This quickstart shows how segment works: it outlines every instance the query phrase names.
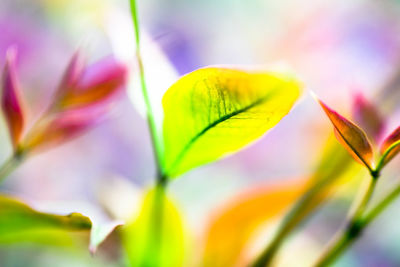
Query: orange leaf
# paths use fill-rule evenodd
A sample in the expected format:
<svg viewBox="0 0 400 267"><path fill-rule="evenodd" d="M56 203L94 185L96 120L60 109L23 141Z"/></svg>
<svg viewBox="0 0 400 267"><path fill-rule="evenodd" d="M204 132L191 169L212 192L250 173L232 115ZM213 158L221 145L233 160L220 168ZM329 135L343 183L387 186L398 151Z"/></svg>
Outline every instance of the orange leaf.
<svg viewBox="0 0 400 267"><path fill-rule="evenodd" d="M23 131L24 125L24 110L23 105L21 99L21 94L20 89L16 75L15 64L16 50L12 48L7 51L7 55L6 64L3 73L3 78L2 82L3 92L1 104L6 120L8 124L10 134L14 150L16 149L18 145Z"/></svg>
<svg viewBox="0 0 400 267"><path fill-rule="evenodd" d="M258 186L236 197L233 202L219 210L215 217L212 219L206 234L206 240L205 249L203 257L203 266L216 267L234 266L243 256L243 250L259 228L286 210L303 192L305 188L305 183L302 179L301 181L290 182L286 181L273 186L263 187Z"/></svg>
<svg viewBox="0 0 400 267"><path fill-rule="evenodd" d="M371 145L366 135L363 130L353 123L330 108L323 102L316 98L316 99L322 107L334 126L334 131L335 135L339 142L353 157L356 161L366 166L370 170L372 170L373 160L373 153Z"/></svg>
<svg viewBox="0 0 400 267"><path fill-rule="evenodd" d="M400 127L399 127L393 131L383 142L380 149L380 150L382 154L388 153L387 154L383 160L383 165L387 164L390 160L394 158L400 151L400 143L398 144L396 143L400 141ZM387 150L392 149L389 151Z"/></svg>

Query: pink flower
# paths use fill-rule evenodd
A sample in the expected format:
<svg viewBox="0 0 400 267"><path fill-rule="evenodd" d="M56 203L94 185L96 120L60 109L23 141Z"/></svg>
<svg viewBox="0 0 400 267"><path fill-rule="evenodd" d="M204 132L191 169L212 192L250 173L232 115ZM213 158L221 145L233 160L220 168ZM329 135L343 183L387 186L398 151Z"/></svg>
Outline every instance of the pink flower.
<svg viewBox="0 0 400 267"><path fill-rule="evenodd" d="M21 139L24 117L18 88L12 62L15 56L8 56L8 61L5 68L3 83L5 88L2 98L3 109L7 120L14 147L16 153L23 153L35 151L54 146L67 141L83 133L95 124L109 111L110 107L121 94L126 83L127 73L125 66L117 62L112 58L107 58L87 67L77 52L72 58L65 72L54 97L47 110L29 130L25 136ZM15 51L10 54L15 55Z"/></svg>

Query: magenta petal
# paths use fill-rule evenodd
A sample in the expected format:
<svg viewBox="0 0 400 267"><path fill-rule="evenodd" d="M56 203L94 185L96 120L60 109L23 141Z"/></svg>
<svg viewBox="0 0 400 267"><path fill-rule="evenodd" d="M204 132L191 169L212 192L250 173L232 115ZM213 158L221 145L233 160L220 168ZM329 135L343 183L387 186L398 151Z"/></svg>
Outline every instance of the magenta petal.
<svg viewBox="0 0 400 267"><path fill-rule="evenodd" d="M127 71L125 66L117 62L112 58L106 58L86 68L75 83L71 87L70 85L61 87L64 91L58 105L61 110L65 110L73 108L79 108L102 104L112 99L121 92L126 82L127 75Z"/></svg>
<svg viewBox="0 0 400 267"><path fill-rule="evenodd" d="M67 91L73 89L75 84L78 82L86 66L84 60L78 50L72 57L66 69L60 85L60 90L65 90Z"/></svg>
<svg viewBox="0 0 400 267"><path fill-rule="evenodd" d="M16 48L11 48L7 51L7 55L6 64L3 73L2 87L3 87L2 103L2 108L5 117L8 124L10 135L14 149L16 149L18 145L23 131L24 125L24 110L23 105L21 99L21 93L16 74L15 66L16 52Z"/></svg>

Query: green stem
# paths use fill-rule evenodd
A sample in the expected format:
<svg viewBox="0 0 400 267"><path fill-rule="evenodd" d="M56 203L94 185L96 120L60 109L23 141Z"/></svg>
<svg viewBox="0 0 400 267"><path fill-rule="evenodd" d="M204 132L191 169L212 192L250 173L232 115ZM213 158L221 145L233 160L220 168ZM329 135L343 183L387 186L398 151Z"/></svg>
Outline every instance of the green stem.
<svg viewBox="0 0 400 267"><path fill-rule="evenodd" d="M302 213L309 206L307 206L310 201L315 195L315 190L312 189L306 193L301 198L295 205L289 213L285 217L274 237L271 243L264 249L260 255L256 260L251 266L254 267L261 267L268 266L271 262L275 254L279 248L282 242L287 235L293 228L298 222L298 221L302 219L297 216Z"/></svg>
<svg viewBox="0 0 400 267"><path fill-rule="evenodd" d="M168 179L163 169L162 149L162 145L159 138L158 138L156 122L153 114L146 84L144 67L141 55L139 22L136 1L134 0L130 0L131 13L134 26L136 45L136 58L139 69L142 92L146 107L148 124L151 136L152 144L157 170L155 195L154 195L152 211L151 215L152 227L148 228L152 230L148 235L149 237L149 241L147 245L146 251L156 251L155 255L150 255L143 260L158 263L161 254L162 234L164 211L164 199L165 189L167 185Z"/></svg>
<svg viewBox="0 0 400 267"><path fill-rule="evenodd" d="M375 171L371 171L371 177L370 182L367 189L363 194L361 200L358 205L354 212L348 220L347 226L336 234L320 257L317 262L314 266L319 267L327 266L331 263L335 261L338 257L360 234L363 227L362 217L364 213L368 203L371 198L375 188L379 175L379 173Z"/></svg>
<svg viewBox="0 0 400 267"><path fill-rule="evenodd" d="M283 242L287 236L307 215L307 211L312 207L313 200L315 200L317 196L324 188L331 181L328 179L323 179L309 188L300 198L290 210L283 219L279 227L272 240L269 244L262 252L259 256L251 265L253 267L260 267L269 266L272 262L277 252L281 246Z"/></svg>
<svg viewBox="0 0 400 267"><path fill-rule="evenodd" d="M155 158L157 169L157 180L159 184L165 185L167 180L163 170L162 155L162 145L158 137L156 123L155 119L153 114L149 96L146 84L145 75L141 54L140 39L140 35L139 22L136 1L134 0L130 0L131 13L134 26L136 45L136 56L137 62L139 69L140 75L140 79L142 91L146 107L148 123L152 142L153 150Z"/></svg>
<svg viewBox="0 0 400 267"><path fill-rule="evenodd" d="M377 172L381 172L380 171L388 161L387 162L387 157L389 156L392 151L400 145L400 140L395 142L391 145L389 147L384 153L381 157L377 165L376 170Z"/></svg>
<svg viewBox="0 0 400 267"><path fill-rule="evenodd" d="M366 226L383 212L400 194L400 185L388 194L370 211L365 215L363 220L362 223L362 227L366 227Z"/></svg>
<svg viewBox="0 0 400 267"><path fill-rule="evenodd" d="M2 183L9 175L12 171L13 171L19 166L23 159L22 155L17 154L13 154L11 157L6 160L0 168L0 183Z"/></svg>

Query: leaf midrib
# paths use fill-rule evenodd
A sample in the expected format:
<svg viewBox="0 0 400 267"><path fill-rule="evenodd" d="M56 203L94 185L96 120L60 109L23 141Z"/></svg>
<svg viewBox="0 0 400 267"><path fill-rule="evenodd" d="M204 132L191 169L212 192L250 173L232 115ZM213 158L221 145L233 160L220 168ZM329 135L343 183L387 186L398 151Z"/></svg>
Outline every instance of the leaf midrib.
<svg viewBox="0 0 400 267"><path fill-rule="evenodd" d="M250 109L258 105L259 105L268 100L272 94L272 93L265 96L242 108L225 115L210 124L197 134L187 143L179 154L174 162L168 170L167 173L172 169L172 170L179 164L183 157L194 143L202 136L207 132L221 123L241 113L245 112Z"/></svg>

